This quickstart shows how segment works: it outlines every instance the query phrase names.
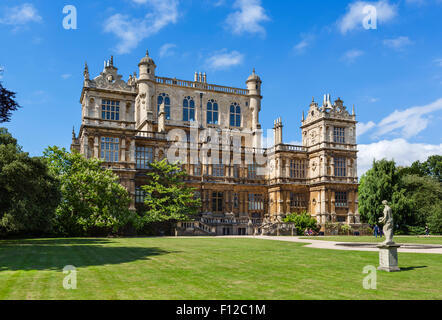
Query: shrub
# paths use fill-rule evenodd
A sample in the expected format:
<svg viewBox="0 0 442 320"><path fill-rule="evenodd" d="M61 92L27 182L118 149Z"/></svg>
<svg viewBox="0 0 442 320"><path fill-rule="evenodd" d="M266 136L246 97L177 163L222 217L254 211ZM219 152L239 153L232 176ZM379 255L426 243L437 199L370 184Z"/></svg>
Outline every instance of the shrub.
<svg viewBox="0 0 442 320"><path fill-rule="evenodd" d="M320 230L317 224L317 220L313 218L312 218L310 214L306 212L304 212L300 214L295 213L289 214L284 220L285 223L292 223L295 225L297 232L298 235L303 235L305 230L307 229L311 229L316 232Z"/></svg>

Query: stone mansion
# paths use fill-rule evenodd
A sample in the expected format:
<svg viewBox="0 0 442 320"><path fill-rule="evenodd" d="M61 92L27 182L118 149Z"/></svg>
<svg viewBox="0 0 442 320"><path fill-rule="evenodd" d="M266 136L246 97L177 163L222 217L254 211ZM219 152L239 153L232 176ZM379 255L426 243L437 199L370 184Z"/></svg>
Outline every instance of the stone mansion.
<svg viewBox="0 0 442 320"><path fill-rule="evenodd" d="M149 163L180 153L180 162L188 174L187 183L196 189L196 195L203 201L199 220L178 224L177 231L181 234L210 235L248 235L256 233L264 224L280 223L286 214L307 211L323 226L329 221L359 226L356 127L356 119L354 107L351 115L340 98L333 102L328 94L321 105L313 100L302 118L302 146L284 145L282 118L274 122L274 142L262 146L262 130L259 118L262 105L261 79L254 71L246 81L246 89L209 84L206 74L195 73L194 82L157 76L155 63L148 53L138 64L139 72L129 76L128 81L123 80L114 64L113 58L105 62L103 71L95 78L90 77L88 66L84 69L84 82L81 94L82 122L79 133L73 132L71 149L76 150L88 158L99 158L120 177L121 184L127 188L133 198L132 209L142 206L144 195L140 186L144 185ZM187 146L176 151L171 146Z"/></svg>

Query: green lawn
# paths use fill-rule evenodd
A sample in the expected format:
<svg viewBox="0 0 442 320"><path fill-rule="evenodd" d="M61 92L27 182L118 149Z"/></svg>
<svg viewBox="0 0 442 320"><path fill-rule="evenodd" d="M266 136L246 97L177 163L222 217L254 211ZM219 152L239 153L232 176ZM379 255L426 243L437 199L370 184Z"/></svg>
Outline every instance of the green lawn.
<svg viewBox="0 0 442 320"><path fill-rule="evenodd" d="M348 242L357 242L374 243L381 242L385 241L385 237L381 238L376 238L373 236L327 236L323 237L301 237L301 239L323 240L325 241ZM394 241L399 244L442 244L442 237L440 236L425 237L411 236L395 236Z"/></svg>
<svg viewBox="0 0 442 320"><path fill-rule="evenodd" d="M362 286L364 265L378 266L378 254L374 252L340 251L305 248L302 244L254 239L209 238L205 239L189 238L184 239L168 238L136 238L132 239L58 239L7 241L0 241L0 299L211 299L442 299L442 256L434 254L420 254L400 253L399 260L403 272L395 273L378 272L378 290L364 290ZM75 265L78 271L78 289L68 291L62 288L63 277L62 268L67 265Z"/></svg>

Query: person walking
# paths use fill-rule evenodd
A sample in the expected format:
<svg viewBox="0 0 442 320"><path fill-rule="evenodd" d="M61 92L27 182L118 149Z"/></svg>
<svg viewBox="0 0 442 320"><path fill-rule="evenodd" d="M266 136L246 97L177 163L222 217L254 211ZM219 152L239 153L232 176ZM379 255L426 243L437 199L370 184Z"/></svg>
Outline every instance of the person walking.
<svg viewBox="0 0 442 320"><path fill-rule="evenodd" d="M427 237L430 236L430 231L428 226L426 226L425 229L425 234Z"/></svg>
<svg viewBox="0 0 442 320"><path fill-rule="evenodd" d="M377 239L379 232L379 228L376 224L374 227L374 235Z"/></svg>

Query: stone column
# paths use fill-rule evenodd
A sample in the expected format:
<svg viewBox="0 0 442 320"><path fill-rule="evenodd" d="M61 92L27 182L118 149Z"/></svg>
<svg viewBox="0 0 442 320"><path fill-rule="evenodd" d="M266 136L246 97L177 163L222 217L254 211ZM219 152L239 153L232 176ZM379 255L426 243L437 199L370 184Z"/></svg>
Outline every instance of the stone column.
<svg viewBox="0 0 442 320"><path fill-rule="evenodd" d="M290 159L286 159L285 162L285 176L286 178L290 178Z"/></svg>
<svg viewBox="0 0 442 320"><path fill-rule="evenodd" d="M135 150L136 152L135 140L132 140L130 143L130 161L134 163L135 161Z"/></svg>
<svg viewBox="0 0 442 320"><path fill-rule="evenodd" d="M128 102L124 101L120 101L120 121L125 122L126 120L126 103Z"/></svg>
<svg viewBox="0 0 442 320"><path fill-rule="evenodd" d="M126 140L127 139L123 138L121 140L121 162L126 162Z"/></svg>
<svg viewBox="0 0 442 320"><path fill-rule="evenodd" d="M82 154L83 154L85 158L89 158L88 149L89 149L88 142L88 135L85 133L84 132L83 139L83 147Z"/></svg>
<svg viewBox="0 0 442 320"><path fill-rule="evenodd" d="M100 158L99 151L99 140L100 140L99 136L95 136L94 141L94 158L98 159Z"/></svg>
<svg viewBox="0 0 442 320"><path fill-rule="evenodd" d="M321 214L326 214L327 211L326 206L326 198L327 200L326 194L326 190L324 189L320 191L320 210Z"/></svg>
<svg viewBox="0 0 442 320"><path fill-rule="evenodd" d="M248 211L249 207L248 198L248 194L247 192L243 192L243 201L244 209L244 213L248 215L249 213L249 209Z"/></svg>

